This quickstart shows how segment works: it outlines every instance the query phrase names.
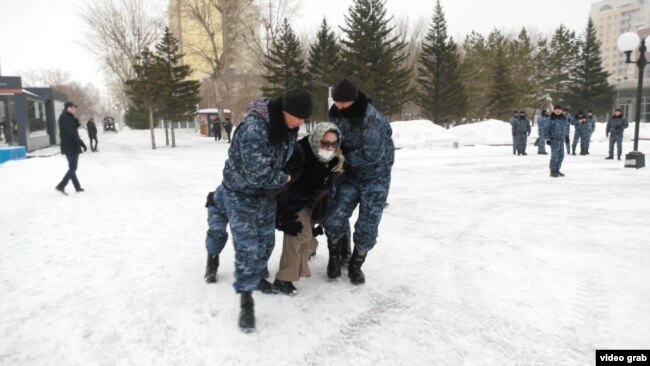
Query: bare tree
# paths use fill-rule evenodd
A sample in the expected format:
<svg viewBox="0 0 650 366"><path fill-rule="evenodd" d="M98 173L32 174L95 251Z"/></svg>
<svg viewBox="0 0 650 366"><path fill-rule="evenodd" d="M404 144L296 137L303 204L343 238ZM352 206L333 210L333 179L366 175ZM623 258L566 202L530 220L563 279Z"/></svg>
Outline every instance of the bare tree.
<svg viewBox="0 0 650 366"><path fill-rule="evenodd" d="M79 14L86 26L85 41L83 45L101 62L112 98L119 109L125 110L128 103L125 88L125 82L136 77L132 66L137 63L137 57L143 49L150 48L157 40L165 23L164 12L152 3L145 0L105 0L101 1L86 2L82 7Z"/></svg>
<svg viewBox="0 0 650 366"><path fill-rule="evenodd" d="M404 16L396 18L396 25L394 31L400 42L404 42L406 46L403 52L407 56L405 60L405 64L410 70L415 70L418 64L424 38L426 34L428 21L426 17L420 16L414 23L408 16ZM407 120L411 119L420 114L420 109L413 101L409 101L405 106L402 111L400 118ZM410 89L414 90L417 86L417 73L413 71L409 85Z"/></svg>
<svg viewBox="0 0 650 366"><path fill-rule="evenodd" d="M244 34L246 45L260 57L266 57L274 42L285 18L291 21L302 5L302 0L254 0L255 4L259 10L259 18L252 22L245 20L244 25L246 33Z"/></svg>
<svg viewBox="0 0 650 366"><path fill-rule="evenodd" d="M25 84L34 87L50 87L58 90L67 95L68 99L78 105L78 113L77 117L81 120L99 115L100 107L101 103L98 89L92 84L81 85L79 82L72 80L70 72L56 68L52 69L30 69L32 68L18 71L24 80Z"/></svg>

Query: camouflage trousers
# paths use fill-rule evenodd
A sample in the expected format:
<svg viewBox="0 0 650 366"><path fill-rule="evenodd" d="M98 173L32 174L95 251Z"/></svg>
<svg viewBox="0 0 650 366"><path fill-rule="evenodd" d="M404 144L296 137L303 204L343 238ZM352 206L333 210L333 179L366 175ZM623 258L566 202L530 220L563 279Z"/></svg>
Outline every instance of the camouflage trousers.
<svg viewBox="0 0 650 366"><path fill-rule="evenodd" d="M614 146L616 145L617 153L617 157L620 157L622 154L622 152L623 134L616 134L610 133L609 138L609 157L613 157L614 150Z"/></svg>
<svg viewBox="0 0 650 366"><path fill-rule="evenodd" d="M550 168L551 172L556 172L560 170L564 157L564 146L565 140L551 140L551 151Z"/></svg>
<svg viewBox="0 0 650 366"><path fill-rule="evenodd" d="M264 196L256 196L232 192L220 185L214 195L214 206L208 208L208 221L209 227L206 239L206 246L210 254L219 254L223 249L228 238L226 227L229 223L235 250L235 281L233 285L237 293L256 290L261 279L269 276L267 265L275 245L275 222L276 202Z"/></svg>
<svg viewBox="0 0 650 366"><path fill-rule="evenodd" d="M515 135L515 148L516 152L521 153L525 153L526 151L527 139L527 135L525 134L518 134L520 135Z"/></svg>
<svg viewBox="0 0 650 366"><path fill-rule="evenodd" d="M354 227L353 242L360 250L369 251L376 245L379 225L387 199L390 183L390 176L385 176L369 182L360 182L350 179L345 179L336 187L332 207L325 224L325 230L329 240L337 240L344 236L350 236L350 218L358 204L359 210L358 217Z"/></svg>

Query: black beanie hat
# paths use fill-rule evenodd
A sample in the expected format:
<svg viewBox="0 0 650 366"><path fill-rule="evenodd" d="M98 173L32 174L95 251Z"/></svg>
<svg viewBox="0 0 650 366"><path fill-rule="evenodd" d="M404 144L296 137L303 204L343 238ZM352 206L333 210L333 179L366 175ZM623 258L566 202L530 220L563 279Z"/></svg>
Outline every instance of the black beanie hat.
<svg viewBox="0 0 650 366"><path fill-rule="evenodd" d="M300 119L306 119L310 117L312 113L312 101L310 93L303 89L296 88L288 91L282 96L282 110Z"/></svg>
<svg viewBox="0 0 650 366"><path fill-rule="evenodd" d="M555 105L553 108L553 110L557 110L558 109L562 110L563 109L561 105Z"/></svg>
<svg viewBox="0 0 650 366"><path fill-rule="evenodd" d="M346 78L341 78L335 85L332 91L332 97L334 101L340 102L355 101L358 99L359 93L358 87L350 80Z"/></svg>

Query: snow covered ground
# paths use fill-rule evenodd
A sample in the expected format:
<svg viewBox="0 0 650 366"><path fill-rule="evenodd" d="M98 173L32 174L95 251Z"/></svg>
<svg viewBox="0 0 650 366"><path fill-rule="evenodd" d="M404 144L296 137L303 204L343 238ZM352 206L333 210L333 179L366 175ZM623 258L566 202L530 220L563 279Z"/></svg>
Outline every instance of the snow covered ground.
<svg viewBox="0 0 650 366"><path fill-rule="evenodd" d="M0 164L0 365L11 365L419 365L593 365L595 349L647 349L650 345L650 226L650 169L624 169L622 162L604 160L606 143L593 143L592 156L567 156L562 171L568 176L556 179L548 177L548 156L513 157L510 146L479 146L454 149L403 148L397 151L388 210L384 212L379 241L364 267L368 284L355 288L345 277L332 282L325 278L327 255L324 240L312 265L313 277L297 282L298 297L255 295L258 331L244 335L237 329L238 299L233 290L233 250L230 242L224 251L217 285L204 284L206 214L204 206L205 194L219 183L228 145L189 133L179 133L177 148L150 149L148 132L124 130L117 134L100 135L100 152L82 154L78 175L86 192L65 197L53 190L66 169L66 159L59 155ZM269 266L272 274L277 270L281 245L277 245ZM650 154L650 141L641 141L640 150ZM624 152L631 151L632 143L626 138Z"/></svg>

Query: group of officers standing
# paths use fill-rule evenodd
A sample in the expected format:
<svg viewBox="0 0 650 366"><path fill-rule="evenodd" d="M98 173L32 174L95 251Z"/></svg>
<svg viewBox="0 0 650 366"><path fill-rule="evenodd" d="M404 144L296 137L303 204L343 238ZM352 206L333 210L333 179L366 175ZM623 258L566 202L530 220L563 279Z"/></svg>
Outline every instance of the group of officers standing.
<svg viewBox="0 0 650 366"><path fill-rule="evenodd" d="M579 142L580 146L579 155L589 155L589 151L591 136L595 132L596 124L592 111L588 110L585 115L581 110L573 117L568 110L560 105L555 105L550 116L546 110L542 110L541 115L537 120L539 137L535 143L538 148L538 154L546 156L546 145L551 146L550 177L561 177L565 175L560 170L564 157L564 150L566 147L566 153L576 155L576 150ZM605 159L614 160L614 147L616 146L617 159L621 160L624 130L629 126L627 120L623 117L621 109L616 108L612 117L608 121L606 127L606 135L609 139L609 154ZM514 111L509 121L512 127L513 147L513 154L520 155L526 155L527 138L531 132L531 125L524 111ZM570 137L570 126L574 126L574 135L572 143Z"/></svg>

